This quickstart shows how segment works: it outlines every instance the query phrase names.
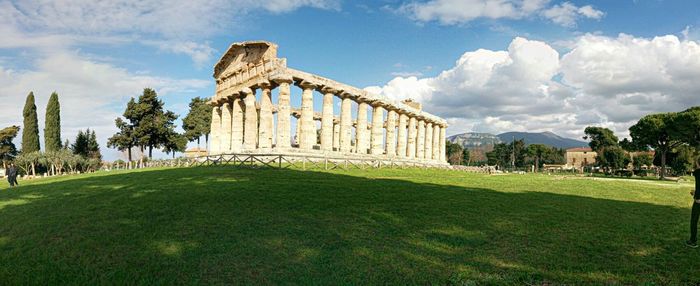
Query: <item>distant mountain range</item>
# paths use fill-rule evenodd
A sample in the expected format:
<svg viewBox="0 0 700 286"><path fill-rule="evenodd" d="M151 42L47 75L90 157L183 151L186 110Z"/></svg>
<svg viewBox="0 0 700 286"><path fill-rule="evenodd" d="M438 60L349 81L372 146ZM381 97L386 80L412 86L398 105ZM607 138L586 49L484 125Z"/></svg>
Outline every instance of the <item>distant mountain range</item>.
<svg viewBox="0 0 700 286"><path fill-rule="evenodd" d="M466 133L454 135L447 138L450 142L462 145L464 148L471 149L482 148L489 149L495 144L503 142L510 142L513 140L517 140L524 139L526 145L535 144L542 144L558 148L563 148L565 149L577 147L588 147L588 142L562 137L551 132L534 133L528 132L507 132L501 134L495 135L488 133Z"/></svg>

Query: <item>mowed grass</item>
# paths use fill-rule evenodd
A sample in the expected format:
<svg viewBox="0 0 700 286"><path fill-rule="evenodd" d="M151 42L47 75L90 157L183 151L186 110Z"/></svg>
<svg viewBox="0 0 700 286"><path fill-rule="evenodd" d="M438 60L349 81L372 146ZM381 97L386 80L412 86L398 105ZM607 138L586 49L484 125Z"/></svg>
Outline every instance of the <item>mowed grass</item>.
<svg viewBox="0 0 700 286"><path fill-rule="evenodd" d="M700 281L700 250L687 248L682 244L687 237L692 184L620 179L615 180L539 175L487 175L438 170L389 170L315 171L205 167L112 172L20 182L23 186L9 191L4 181L0 193L0 284L66 285L129 284L167 285L180 284L321 284L332 285L403 284L471 285L494 284L692 284Z"/></svg>

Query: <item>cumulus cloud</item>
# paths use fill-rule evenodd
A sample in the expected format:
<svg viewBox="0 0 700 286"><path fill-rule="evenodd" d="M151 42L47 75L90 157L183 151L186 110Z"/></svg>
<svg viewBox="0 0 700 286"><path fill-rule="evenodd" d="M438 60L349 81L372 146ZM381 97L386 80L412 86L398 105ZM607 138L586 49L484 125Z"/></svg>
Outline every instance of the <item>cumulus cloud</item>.
<svg viewBox="0 0 700 286"><path fill-rule="evenodd" d="M446 25L463 24L480 18L491 19L519 19L536 16L541 16L557 24L567 27L573 27L578 19L582 17L594 19L599 19L605 14L589 5L579 7L568 2L548 7L550 0L501 0L497 1L481 0L433 0L425 2L413 2L402 5L395 10L406 15L417 21L424 22L437 21L442 24Z"/></svg>
<svg viewBox="0 0 700 286"><path fill-rule="evenodd" d="M591 19L601 19L605 14L601 11L596 9L589 5L578 7L569 2L564 2L564 3L550 7L542 12L542 15L556 24L567 27L572 27L576 26L576 22L579 18L583 17Z"/></svg>
<svg viewBox="0 0 700 286"><path fill-rule="evenodd" d="M479 50L464 53L456 62L453 68L443 71L434 78L396 77L385 85L367 88L372 92L379 93L394 99L415 98L424 103L424 109L444 117L452 124L450 133L469 131L489 132L522 131L551 131L571 137L580 137L586 125L599 125L609 127L625 136L628 127L642 116L649 113L681 110L700 103L697 95L700 91L700 82L694 79L700 78L700 47L697 41L681 40L672 35L645 39L622 34L616 37L586 34L572 41L570 50L562 56L547 43L516 37L505 51Z"/></svg>

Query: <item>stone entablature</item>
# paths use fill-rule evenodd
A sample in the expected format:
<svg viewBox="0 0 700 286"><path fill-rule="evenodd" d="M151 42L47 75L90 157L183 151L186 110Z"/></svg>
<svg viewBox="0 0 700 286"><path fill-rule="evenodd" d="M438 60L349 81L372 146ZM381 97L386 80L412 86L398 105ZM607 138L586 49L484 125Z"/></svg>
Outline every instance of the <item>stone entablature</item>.
<svg viewBox="0 0 700 286"><path fill-rule="evenodd" d="M445 130L447 125L445 120L421 110L420 103L408 100L400 102L348 85L316 75L287 67L285 58L277 58L277 46L273 43L261 41L233 43L215 66L213 75L216 80L216 95L210 100L213 107L210 155L246 152L283 152L337 155L402 158L445 163ZM290 107L291 84L301 88L301 107ZM315 111L313 102L321 98L314 98L314 90L322 94L322 110ZM340 115L334 114L334 96L340 98ZM278 103L273 103L271 93L273 89L279 89ZM291 117L297 118L297 126L292 137ZM317 121L320 121L320 135L317 139ZM358 104L353 117L352 102ZM260 100L255 99L260 91ZM273 114L277 114L276 122ZM366 119L371 114L371 120Z"/></svg>

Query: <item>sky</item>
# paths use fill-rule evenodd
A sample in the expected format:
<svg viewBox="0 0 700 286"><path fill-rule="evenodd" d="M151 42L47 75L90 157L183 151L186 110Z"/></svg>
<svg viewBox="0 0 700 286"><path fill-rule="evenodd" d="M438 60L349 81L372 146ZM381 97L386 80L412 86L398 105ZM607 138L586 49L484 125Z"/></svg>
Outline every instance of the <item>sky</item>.
<svg viewBox="0 0 700 286"><path fill-rule="evenodd" d="M678 111L700 104L700 2L659 0L573 1L539 0L446 0L410 1L388 0L366 1L328 0L185 0L181 1L127 0L92 1L74 0L30 0L14 1L0 0L0 127L22 124L22 109L28 92L35 92L41 131L47 102L53 90L60 95L63 139L73 140L78 130L95 129L105 160L120 158L120 152L106 148L106 139L117 131L113 120L122 114L129 98L139 96L145 87L155 88L168 110L185 117L191 97L211 97L214 93L213 67L231 43L252 40L267 40L279 44L278 56L286 58L289 67L310 72L396 99L412 98L421 102L424 110L448 120L447 135L469 132L550 131L566 137L581 139L584 127L592 125L608 127L622 137L628 136L628 128L647 113Z"/></svg>

